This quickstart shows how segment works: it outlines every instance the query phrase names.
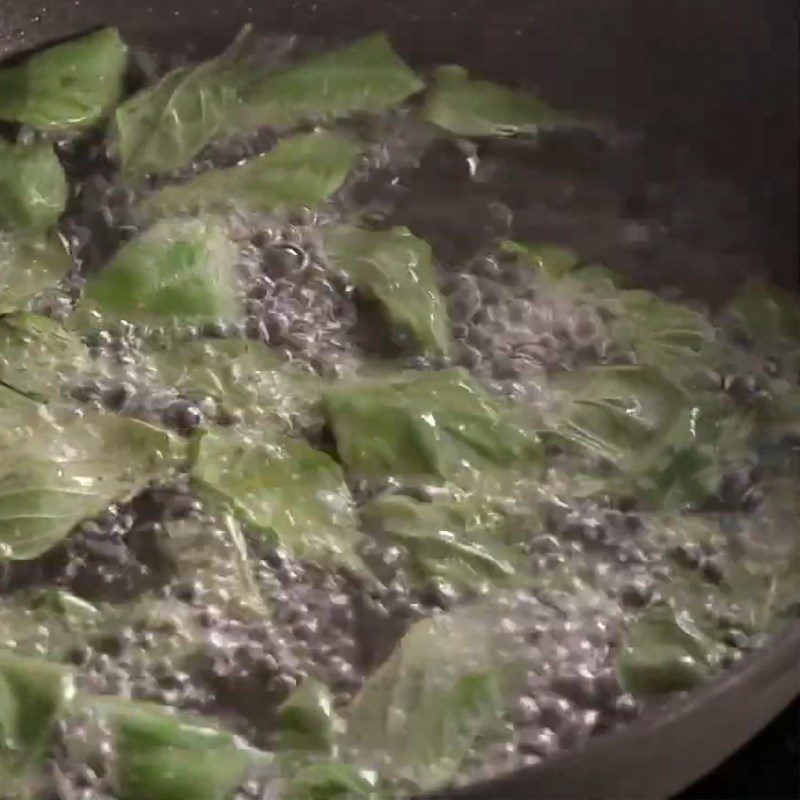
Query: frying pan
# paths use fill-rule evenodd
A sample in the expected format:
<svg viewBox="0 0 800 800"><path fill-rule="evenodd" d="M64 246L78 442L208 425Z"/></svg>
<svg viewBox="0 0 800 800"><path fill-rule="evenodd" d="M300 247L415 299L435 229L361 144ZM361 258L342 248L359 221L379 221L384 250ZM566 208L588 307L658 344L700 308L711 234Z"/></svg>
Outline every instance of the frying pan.
<svg viewBox="0 0 800 800"><path fill-rule="evenodd" d="M776 282L798 289L797 251L798 97L797 9L794 0L224 0L0 0L0 59L103 25L117 25L131 44L184 51L189 44L199 58L220 50L246 21L263 31L349 37L385 30L403 55L414 65L457 62L492 80L535 86L553 104L609 115L624 125L643 130L648 149L657 156L676 148L689 149L713 172L740 185L749 198L764 268ZM494 780L440 793L437 798L651 798L670 796L710 770L767 724L800 690L800 624L795 624L774 639L767 649L748 658L690 699L618 732L597 737L580 748ZM730 285L733 276L713 275L700 278Z"/></svg>

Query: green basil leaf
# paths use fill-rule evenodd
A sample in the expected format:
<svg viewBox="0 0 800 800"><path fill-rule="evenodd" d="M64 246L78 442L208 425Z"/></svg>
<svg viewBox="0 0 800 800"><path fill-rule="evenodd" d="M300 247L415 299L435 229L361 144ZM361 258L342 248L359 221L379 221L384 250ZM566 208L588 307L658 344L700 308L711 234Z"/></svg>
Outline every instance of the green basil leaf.
<svg viewBox="0 0 800 800"><path fill-rule="evenodd" d="M464 369L453 369L435 372L410 373L388 378L367 379L333 385L322 393L324 412L333 431L339 456L348 469L359 475L374 478L386 476L421 476L452 477L467 467L488 463L503 466L536 462L540 453L536 438L519 424L510 404L491 396L471 379Z"/></svg>
<svg viewBox="0 0 800 800"><path fill-rule="evenodd" d="M15 458L0 465L0 559L25 560L34 558L64 539L78 522L101 511L112 501L127 499L155 476L168 474L183 455L177 441L166 432L141 422L111 416L88 414L82 419L73 419L60 423L40 411L14 411L0 409L0 442L7 451L15 453Z"/></svg>
<svg viewBox="0 0 800 800"><path fill-rule="evenodd" d="M49 742L57 718L62 709L74 696L75 689L71 674L62 667L37 659L20 657L6 651L0 651L0 778L3 782L3 790L10 792L9 797L16 796L13 789L15 784L26 776L30 767L41 759Z"/></svg>
<svg viewBox="0 0 800 800"><path fill-rule="evenodd" d="M60 240L34 238L25 232L13 231L0 231L0 315L26 307L26 302L53 285L70 271L72 264L70 257Z"/></svg>
<svg viewBox="0 0 800 800"><path fill-rule="evenodd" d="M202 493L234 512L239 518L268 535L297 557L323 563L357 564L355 546L358 538L351 498L339 466L329 456L312 448L303 441L280 437L265 441L254 441L231 431L208 432L197 440L191 471L192 483Z"/></svg>
<svg viewBox="0 0 800 800"><path fill-rule="evenodd" d="M108 113L118 101L122 91L122 81L127 62L127 49L115 28L106 28L74 40L48 48L29 57L17 66L0 70L0 118L29 125L46 130L67 131L88 127Z"/></svg>
<svg viewBox="0 0 800 800"><path fill-rule="evenodd" d="M512 259L519 265L535 270L538 278L537 288L546 296L554 293L560 298L569 297L574 300L593 303L610 304L616 303L619 293L615 285L615 276L609 269L598 265L582 266L582 258L572 249L551 243L522 243L514 241L505 241L500 244L501 258Z"/></svg>
<svg viewBox="0 0 800 800"><path fill-rule="evenodd" d="M253 76L246 60L250 41L250 28L245 28L230 47L218 57L194 67L181 67L170 72L154 85L142 90L119 106L116 113L116 126L121 166L124 177L133 178L149 173L166 172L186 166L207 144L232 130L232 125L242 100L240 93Z"/></svg>
<svg viewBox="0 0 800 800"><path fill-rule="evenodd" d="M46 317L19 312L0 316L0 381L22 394L38 399L45 399L57 396L65 375L76 374L87 368L90 362L88 352L78 337L65 330L60 324Z"/></svg>
<svg viewBox="0 0 800 800"><path fill-rule="evenodd" d="M668 605L662 604L651 608L636 620L629 629L618 659L618 668L621 684L628 691L636 695L656 695L692 689L704 683L711 676L713 661L713 649L709 642L698 632L685 612L677 616Z"/></svg>
<svg viewBox="0 0 800 800"><path fill-rule="evenodd" d="M53 226L63 211L67 200L67 180L51 144L44 142L13 145L0 141L0 220L10 225L35 230L47 230Z"/></svg>
<svg viewBox="0 0 800 800"><path fill-rule="evenodd" d="M387 779L410 781L423 790L441 787L455 775L476 738L499 721L511 692L519 681L519 663L496 625L497 608L465 606L456 611L416 623L401 641L393 655L370 676L350 707L345 744L353 754L354 762L365 768L376 769Z"/></svg>
<svg viewBox="0 0 800 800"><path fill-rule="evenodd" d="M334 267L346 273L357 289L376 300L391 324L410 334L425 351L435 354L446 354L450 347L449 323L445 301L437 287L430 246L405 228L397 228L387 231L368 231L346 226L328 228L324 233L325 248Z"/></svg>
<svg viewBox="0 0 800 800"><path fill-rule="evenodd" d="M312 678L307 678L289 697L280 707L278 715L278 746L280 750L317 752L323 754L333 754L336 740L343 730L343 724L333 707L333 697L329 689L324 685Z"/></svg>
<svg viewBox="0 0 800 800"><path fill-rule="evenodd" d="M321 204L342 185L353 164L358 148L342 137L324 130L283 140L266 155L256 157L244 165L222 170L211 170L181 185L165 187L144 202L142 211L147 218L190 212L238 207L251 212L278 213L306 207L313 208Z"/></svg>
<svg viewBox="0 0 800 800"><path fill-rule="evenodd" d="M379 113L423 89L423 84L395 53L385 34L377 33L337 50L312 57L300 64L267 76L253 85L247 95L242 124L253 127L264 125L280 128L291 127L304 120L326 120L358 112Z"/></svg>
<svg viewBox="0 0 800 800"><path fill-rule="evenodd" d="M314 376L293 369L262 344L242 339L222 339L205 339L166 344L149 352L148 359L161 383L176 388L183 394L198 400L209 397L227 411L239 413L250 428L264 423L288 429L297 424L307 427L317 420L321 381Z"/></svg>
<svg viewBox="0 0 800 800"><path fill-rule="evenodd" d="M651 365L663 370L672 376L685 373L697 365L698 358L714 339L714 330L706 316L683 305L664 301L648 291L625 291L618 294L619 312L611 327L611 336L617 346L634 354L638 363Z"/></svg>
<svg viewBox="0 0 800 800"><path fill-rule="evenodd" d="M501 244L501 252L508 255L512 255L522 258L547 279L559 279L575 270L581 263L580 257L574 250L550 243L520 243L512 241L506 241Z"/></svg>
<svg viewBox="0 0 800 800"><path fill-rule="evenodd" d="M556 419L555 428L564 439L610 462L626 473L635 474L651 466L671 447L685 445L692 441L690 411L687 397L679 387L650 367L595 367L581 372L566 373L555 382L556 387L566 393L566 407Z"/></svg>
<svg viewBox="0 0 800 800"><path fill-rule="evenodd" d="M772 353L789 343L795 347L800 343L800 305L797 300L791 293L763 283L752 283L745 287L728 306L727 311L738 323L746 335L760 347Z"/></svg>
<svg viewBox="0 0 800 800"><path fill-rule="evenodd" d="M557 112L533 94L486 81L470 80L464 67L450 65L439 67L435 72L435 81L426 96L422 114L424 119L446 130L461 136L510 136L522 133L534 134L542 130L569 122L567 115Z"/></svg>
<svg viewBox="0 0 800 800"><path fill-rule="evenodd" d="M282 770L286 776L281 796L291 800L379 800L380 795L376 790L373 774L360 771L349 764L337 761L318 761L293 757L282 759Z"/></svg>
<svg viewBox="0 0 800 800"><path fill-rule="evenodd" d="M440 580L463 589L495 586L510 581L528 563L524 551L513 543L503 529L505 517L489 508L482 498L472 503L459 499L443 502L419 502L405 496L393 495L371 501L361 509L362 522L368 531L388 540L408 553L412 574L422 581Z"/></svg>
<svg viewBox="0 0 800 800"><path fill-rule="evenodd" d="M237 315L235 263L238 250L211 218L163 221L125 245L104 270L87 282L84 299L93 303L101 313L129 320L165 319L176 318L186 321L230 320Z"/></svg>
<svg viewBox="0 0 800 800"><path fill-rule="evenodd" d="M116 734L117 757L115 783L120 800L188 800L227 800L243 778L249 762L248 752L238 747L232 734L216 730L201 719L171 715L167 710L147 704L127 704L120 702L113 707L111 716Z"/></svg>

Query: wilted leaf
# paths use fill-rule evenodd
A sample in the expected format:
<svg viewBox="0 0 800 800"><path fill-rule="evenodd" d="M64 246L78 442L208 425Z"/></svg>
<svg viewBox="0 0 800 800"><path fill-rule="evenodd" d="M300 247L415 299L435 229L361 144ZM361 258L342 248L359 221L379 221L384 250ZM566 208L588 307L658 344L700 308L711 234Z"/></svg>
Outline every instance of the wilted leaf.
<svg viewBox="0 0 800 800"><path fill-rule="evenodd" d="M121 800L188 800L227 800L244 776L249 760L247 751L239 748L231 734L219 731L202 719L169 714L169 710L143 703L117 703L108 707L116 737L116 789Z"/></svg>
<svg viewBox="0 0 800 800"><path fill-rule="evenodd" d="M489 508L487 498L481 497L471 502L460 498L441 502L419 502L404 496L392 495L373 500L361 509L363 523L369 532L388 540L408 553L412 575L423 581L439 579L460 588L490 587L508 582L527 561L519 544L515 545L504 526L505 516Z"/></svg>
<svg viewBox="0 0 800 800"><path fill-rule="evenodd" d="M43 50L30 56L17 66L0 70L0 118L54 131L80 129L92 125L112 109L120 97L124 72L127 60L127 49L115 28L106 28L77 39Z"/></svg>
<svg viewBox="0 0 800 800"><path fill-rule="evenodd" d="M374 773L361 771L349 764L339 761L315 760L293 756L281 759L283 772L286 776L281 797L293 800L378 800L383 796L376 790Z"/></svg>
<svg viewBox="0 0 800 800"><path fill-rule="evenodd" d="M10 225L35 231L46 230L53 226L63 211L67 200L67 185L66 178L51 144L45 142L11 145L0 140L0 221Z"/></svg>
<svg viewBox="0 0 800 800"><path fill-rule="evenodd" d="M222 229L210 219L188 219L161 222L124 246L105 269L87 282L84 298L94 304L101 313L130 320L178 318L184 321L210 321L234 318L237 312L235 263L238 251Z"/></svg>
<svg viewBox="0 0 800 800"><path fill-rule="evenodd" d="M30 768L43 757L57 718L63 706L73 698L75 690L72 677L63 667L37 659L19 657L6 651L0 651L0 779L3 783L3 790L11 793L7 796L13 796L15 786L26 777Z"/></svg>
<svg viewBox="0 0 800 800"><path fill-rule="evenodd" d="M157 83L142 90L124 102L116 111L116 125L122 173L129 179L148 173L167 172L185 166L211 141L230 131L242 100L242 90L253 76L246 60L250 37L250 28L245 28L233 44L218 57L193 67L180 67L168 73Z"/></svg>
<svg viewBox="0 0 800 800"><path fill-rule="evenodd" d="M279 128L291 127L305 120L325 120L359 112L378 113L400 102L423 88L423 84L395 53L385 34L377 33L337 50L310 57L304 62L258 80L248 93L243 123L251 126L266 125Z"/></svg>
<svg viewBox="0 0 800 800"><path fill-rule="evenodd" d="M650 367L619 367L599 367L560 376L554 385L564 393L564 405L554 419L555 428L564 439L605 459L627 473L636 473L648 468L670 448L687 444L692 440L688 400L682 390Z"/></svg>
<svg viewBox="0 0 800 800"><path fill-rule="evenodd" d="M67 275L72 266L70 256L60 241L56 239L38 239L24 232L0 231L0 314L22 309L28 301Z"/></svg>
<svg viewBox="0 0 800 800"><path fill-rule="evenodd" d="M438 68L435 73L435 82L427 93L422 113L426 120L460 136L509 136L523 133L534 134L541 130L569 122L568 116L554 110L533 94L490 82L469 79L467 71L463 67L450 65Z"/></svg>
<svg viewBox="0 0 800 800"><path fill-rule="evenodd" d="M226 515L218 519L202 521L195 519L174 520L165 526L165 534L159 546L172 561L177 575L187 581L201 581L208 591L222 590L242 608L246 608L260 613L264 611L264 604L250 565L245 538L238 521Z"/></svg>
<svg viewBox="0 0 800 800"><path fill-rule="evenodd" d="M334 754L337 738L343 730L342 721L333 707L333 696L328 688L313 678L306 678L281 706L278 713L278 748L287 751L308 751L326 755Z"/></svg>
<svg viewBox="0 0 800 800"><path fill-rule="evenodd" d="M714 329L706 316L683 305L667 302L647 291L626 291L619 293L617 299L619 303L618 314L612 325L611 336L615 344L624 351L635 355L638 363L652 366L665 371L673 378L677 375L682 375L696 367L698 359L714 337Z"/></svg>
<svg viewBox="0 0 800 800"><path fill-rule="evenodd" d="M68 332L58 323L48 318L26 313L15 313L0 316L0 381L22 394L38 399L56 398L66 375L77 375L90 364L88 352L78 337Z"/></svg>
<svg viewBox="0 0 800 800"><path fill-rule="evenodd" d="M788 292L762 283L751 283L742 290L728 306L728 312L739 324L744 332L750 339L768 352L773 352L789 340L795 348L800 340L800 302Z"/></svg>
<svg viewBox="0 0 800 800"><path fill-rule="evenodd" d="M229 412L239 412L246 424L275 424L283 428L290 428L296 420L307 425L318 416L317 408L322 384L315 376L294 369L263 344L241 339L202 339L169 344L149 352L149 361L156 369L156 379L164 385L174 387L183 394L196 399L210 397Z"/></svg>
<svg viewBox="0 0 800 800"><path fill-rule="evenodd" d="M466 605L449 614L416 623L401 641L393 655L369 677L350 707L346 743L359 766L378 770L385 778L411 781L422 790L438 788L457 774L460 764L479 735L489 729L500 719L511 691L516 686L519 665L497 628L497 608Z"/></svg>
<svg viewBox="0 0 800 800"><path fill-rule="evenodd" d="M512 241L505 241L501 247L501 251L506 254L518 256L537 270L545 277L551 279L559 279L571 272L581 263L579 256L575 251L555 244L547 243L520 243Z"/></svg>
<svg viewBox="0 0 800 800"><path fill-rule="evenodd" d="M405 228L397 228L387 231L368 231L348 226L327 228L324 233L325 248L334 267L347 274L355 287L378 302L390 324L411 335L423 350L435 354L447 354L450 346L449 323L445 302L437 287L430 246Z"/></svg>
<svg viewBox="0 0 800 800"><path fill-rule="evenodd" d="M324 563L356 564L355 545L358 537L351 498L339 466L327 455L313 449L305 442L284 437L255 441L231 431L220 430L205 434L197 442L191 472L192 480L197 489L233 512L242 520L263 532L298 558Z"/></svg>
<svg viewBox="0 0 800 800"><path fill-rule="evenodd" d="M471 466L476 467L488 462L500 466L535 463L539 452L536 437L519 424L510 405L491 396L475 383L466 371L458 369L437 372L408 373L386 378L367 379L333 385L323 393L324 411L334 433L339 456L348 469L359 475L374 478L385 476L452 476Z"/></svg>
<svg viewBox="0 0 800 800"><path fill-rule="evenodd" d="M714 659L713 646L694 627L686 613L676 616L670 607L662 604L651 608L636 620L629 629L619 657L618 666L620 680L626 691L642 696L663 694L675 691L689 690L705 682L711 676Z"/></svg>
<svg viewBox="0 0 800 800"><path fill-rule="evenodd" d="M0 555L4 558L23 560L34 558L64 539L78 522L101 511L112 501L126 499L155 476L168 474L182 456L181 447L167 432L138 421L102 415L88 414L81 419L72 418L61 425L39 411L13 411L0 409L0 443L5 451L14 453L15 457L0 465Z"/></svg>
<svg viewBox="0 0 800 800"><path fill-rule="evenodd" d="M313 208L321 204L341 186L351 168L356 152L356 147L342 137L324 130L286 139L265 155L256 157L243 165L223 170L211 170L181 185L165 187L144 202L142 211L146 217L168 216L176 213L215 210L236 207L252 212L277 213L305 207Z"/></svg>

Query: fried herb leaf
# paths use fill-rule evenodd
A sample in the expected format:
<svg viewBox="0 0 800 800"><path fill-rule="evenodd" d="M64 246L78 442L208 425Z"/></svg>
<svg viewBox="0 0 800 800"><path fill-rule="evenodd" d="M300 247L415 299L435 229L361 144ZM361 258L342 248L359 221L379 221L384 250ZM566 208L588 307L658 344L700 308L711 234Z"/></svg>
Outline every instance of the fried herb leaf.
<svg viewBox="0 0 800 800"><path fill-rule="evenodd" d="M282 797L298 800L378 800L382 797L375 787L374 773L359 770L351 765L340 761L304 759L293 757L282 759L282 771L286 777L283 786Z"/></svg>
<svg viewBox="0 0 800 800"><path fill-rule="evenodd" d="M168 73L157 83L142 90L118 107L115 118L121 168L124 177L135 178L148 173L168 172L186 166L208 143L233 130L233 121L240 109L243 89L253 77L247 61L251 29L245 28L229 48L217 57L193 67L180 67Z"/></svg>
<svg viewBox="0 0 800 800"><path fill-rule="evenodd" d="M67 200L67 180L51 144L45 142L11 145L0 140L0 222L34 231L43 231L52 227L63 211Z"/></svg>
<svg viewBox="0 0 800 800"><path fill-rule="evenodd" d="M44 50L30 56L17 66L0 70L0 119L18 122L49 131L68 131L85 128L94 124L111 110L119 99L122 91L122 80L127 61L127 49L116 28L106 28L76 39Z"/></svg>
<svg viewBox="0 0 800 800"><path fill-rule="evenodd" d="M333 696L328 688L313 678L307 678L289 697L280 707L278 717L278 746L280 750L316 752L327 756L334 753L337 737L342 733L343 727L342 721L333 707Z"/></svg>
<svg viewBox="0 0 800 800"><path fill-rule="evenodd" d="M556 416L555 426L560 436L572 443L610 462L626 473L633 474L648 468L669 448L686 444L691 440L691 424L688 401L683 391L655 370L647 367L599 367L562 375L555 386L564 393L565 404Z"/></svg>
<svg viewBox="0 0 800 800"><path fill-rule="evenodd" d="M138 421L96 414L59 422L38 409L22 410L0 409L0 444L16 457L0 465L0 558L16 560L33 559L64 539L78 522L101 511L112 501L126 499L155 476L169 474L182 455L180 446L167 432Z"/></svg>
<svg viewBox="0 0 800 800"><path fill-rule="evenodd" d="M279 213L301 208L314 208L322 203L341 186L352 166L357 150L348 140L333 133L318 131L284 140L265 155L256 157L243 165L224 170L211 170L181 185L165 187L144 202L142 212L148 218L172 215L178 213L217 210L234 207L252 212Z"/></svg>
<svg viewBox="0 0 800 800"><path fill-rule="evenodd" d="M504 525L505 517L491 508L486 497L471 502L459 498L440 502L419 502L404 496L392 495L371 501L361 509L362 520L367 530L403 549L408 555L412 574L422 582L440 580L462 589L496 586L508 582L526 562L524 551L512 541Z"/></svg>
<svg viewBox="0 0 800 800"><path fill-rule="evenodd" d="M502 400L492 397L474 382L464 369L452 369L438 372L408 373L393 377L358 380L332 386L323 392L323 408L334 435L339 456L348 469L357 475L378 478L385 476L419 476L452 477L462 470L488 463L501 466L535 464L540 453L536 437L520 424L511 407Z"/></svg>
<svg viewBox="0 0 800 800"><path fill-rule="evenodd" d="M350 707L345 745L356 763L364 768L378 770L384 778L410 781L422 790L441 786L454 776L477 736L495 724L502 714L510 691L515 687L519 673L515 657L496 627L495 609L467 605L449 614L416 623L403 638L392 656L370 676Z"/></svg>
<svg viewBox="0 0 800 800"><path fill-rule="evenodd" d="M148 355L150 364L155 368L158 381L198 400L210 397L225 411L239 414L247 425L254 426L263 423L289 429L296 423L308 426L320 416L317 409L320 395L320 381L316 377L292 368L261 343L232 338L228 339L203 339L164 344L151 350Z"/></svg>
<svg viewBox="0 0 800 800"><path fill-rule="evenodd" d="M128 243L118 252L108 267L88 281L84 297L105 315L129 320L178 319L185 321L203 321L230 320L237 315L234 266L238 250L212 218L163 221Z"/></svg>
<svg viewBox="0 0 800 800"><path fill-rule="evenodd" d="M424 119L460 136L510 136L520 134L534 134L543 129L551 128L569 121L567 116L553 109L533 94L486 81L471 80L466 70L458 65L440 66L435 72L435 81L426 96L422 114Z"/></svg>
<svg viewBox="0 0 800 800"><path fill-rule="evenodd" d="M60 324L46 317L20 312L0 316L0 381L24 395L42 400L57 396L66 375L79 373L89 365L88 352L78 337L65 330Z"/></svg>
<svg viewBox="0 0 800 800"><path fill-rule="evenodd" d="M39 659L23 658L6 651L0 651L0 779L3 783L4 792L8 791L10 796L15 796L15 786L27 777L29 769L43 757L54 727L59 711L73 698L75 690L72 677L66 669Z"/></svg>
<svg viewBox="0 0 800 800"><path fill-rule="evenodd" d="M447 354L450 346L449 324L446 304L437 286L430 246L405 228L395 228L388 231L368 231L348 226L327 228L324 235L325 248L333 266L347 274L356 288L378 302L390 324L407 333L427 352L438 355Z"/></svg>
<svg viewBox="0 0 800 800"><path fill-rule="evenodd" d="M244 775L249 762L248 752L239 747L231 734L219 731L201 719L173 715L158 706L117 702L111 708L110 715L116 736L117 757L115 781L120 800L187 800L227 800Z"/></svg>
<svg viewBox="0 0 800 800"><path fill-rule="evenodd" d="M695 627L687 613L676 615L668 605L664 604L650 608L636 620L629 629L618 662L619 677L623 687L633 694L642 696L663 694L691 689L705 682L712 674L713 654L712 646Z"/></svg>
<svg viewBox="0 0 800 800"><path fill-rule="evenodd" d="M211 500L230 510L246 523L259 530L297 557L325 564L336 563L356 565L355 545L358 537L351 498L339 466L327 455L313 449L305 442L277 436L255 440L231 431L220 430L207 433L197 440L191 471L193 485Z"/></svg>
<svg viewBox="0 0 800 800"><path fill-rule="evenodd" d="M423 88L423 84L396 54L385 34L377 33L337 50L313 56L304 62L258 80L247 93L243 125L267 125L278 128L287 128L306 120L326 120L358 112L378 113L400 102Z"/></svg>

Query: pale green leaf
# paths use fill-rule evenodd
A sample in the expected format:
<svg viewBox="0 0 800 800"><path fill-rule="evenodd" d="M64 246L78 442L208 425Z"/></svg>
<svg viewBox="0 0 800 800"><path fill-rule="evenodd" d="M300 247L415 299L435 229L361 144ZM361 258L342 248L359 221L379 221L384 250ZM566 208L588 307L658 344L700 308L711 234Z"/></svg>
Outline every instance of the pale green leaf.
<svg viewBox="0 0 800 800"><path fill-rule="evenodd" d="M176 576L188 581L201 581L208 591L224 591L238 606L227 611L248 610L263 613L265 609L259 589L252 572L245 539L239 523L227 514L220 518L203 521L191 518L171 521L165 528L165 533L159 547L173 562Z"/></svg>
<svg viewBox="0 0 800 800"><path fill-rule="evenodd" d="M271 151L244 164L230 169L209 171L181 185L165 187L146 200L141 212L148 218L191 212L237 208L252 212L281 213L295 209L317 207L340 188L352 166L357 150L349 141L333 133L320 131L283 140Z"/></svg>
<svg viewBox="0 0 800 800"><path fill-rule="evenodd" d="M245 423L251 426L264 423L290 429L296 422L305 426L316 420L321 388L319 378L292 368L263 344L241 339L202 339L166 344L148 351L148 361L155 370L157 380L194 399L211 398L227 411L239 413Z"/></svg>
<svg viewBox="0 0 800 800"><path fill-rule="evenodd" d="M81 420L73 417L60 423L40 410L13 411L0 409L0 443L4 450L15 453L15 458L0 465L0 557L18 560L35 558L65 538L78 522L105 509L109 503L126 499L145 486L150 478L169 475L183 455L180 444L167 432L138 421L97 414L86 414Z"/></svg>
<svg viewBox="0 0 800 800"><path fill-rule="evenodd" d="M435 354L446 354L450 347L449 322L445 302L437 286L430 246L405 228L396 228L386 231L368 231L348 226L327 228L324 232L325 248L333 266L347 275L358 290L377 301L389 323L402 333L409 334L423 350Z"/></svg>
<svg viewBox="0 0 800 800"><path fill-rule="evenodd" d="M377 33L337 50L310 57L304 62L267 76L253 85L247 96L243 123L251 126L266 125L279 128L291 127L305 120L326 120L358 112L379 113L421 90L424 85L395 53L385 34Z"/></svg>
<svg viewBox="0 0 800 800"><path fill-rule="evenodd" d="M618 666L620 681L625 690L640 696L658 695L695 688L705 682L712 674L714 662L714 646L696 630L689 617L685 613L676 615L668 605L662 604L648 609L630 626L618 658Z"/></svg>
<svg viewBox="0 0 800 800"><path fill-rule="evenodd" d="M87 282L84 299L94 304L101 313L128 320L177 319L196 322L201 321L230 320L237 315L235 263L238 249L227 237L223 229L211 218L162 221L125 245L106 268Z"/></svg>
<svg viewBox="0 0 800 800"><path fill-rule="evenodd" d="M169 709L142 703L116 703L106 705L116 737L116 752L115 785L120 800L228 800L245 773L249 762L248 752L238 746L232 734L218 730L201 718L171 714Z"/></svg>
<svg viewBox="0 0 800 800"><path fill-rule="evenodd" d="M3 790L13 792L15 787L29 774L30 768L43 758L57 718L62 709L74 696L75 690L71 674L62 667L37 659L23 658L6 651L0 651L0 778L3 784Z"/></svg>
<svg viewBox="0 0 800 800"><path fill-rule="evenodd" d="M423 790L438 788L457 774L461 763L477 737L498 722L519 676L517 657L497 626L497 607L465 606L456 611L416 623L403 638L392 656L369 677L349 709L346 745L359 767L375 769L385 778L410 781Z"/></svg>
<svg viewBox="0 0 800 800"><path fill-rule="evenodd" d="M290 751L307 751L327 755L334 753L337 738L343 730L343 723L333 706L333 696L328 687L313 678L306 678L281 706L278 712L277 726L278 732L278 749Z"/></svg>
<svg viewBox="0 0 800 800"><path fill-rule="evenodd" d="M27 232L13 231L0 231L0 314L22 309L28 301L66 276L72 267L70 256L60 241L56 239L43 239L32 237Z"/></svg>
<svg viewBox="0 0 800 800"><path fill-rule="evenodd" d="M439 372L410 373L384 378L366 379L334 385L323 392L324 411L335 436L338 455L348 469L361 476L376 478L387 476L422 476L451 477L466 469L488 463L501 466L535 464L540 453L536 438L520 424L510 404L487 393L462 369L453 369Z"/></svg>
<svg viewBox="0 0 800 800"><path fill-rule="evenodd" d="M535 134L541 130L564 124L569 121L567 116L553 109L533 94L486 81L471 80L464 68L457 66L442 66L435 71L434 82L427 94L422 112L424 119L460 136L510 136L520 134Z"/></svg>
<svg viewBox="0 0 800 800"><path fill-rule="evenodd" d="M167 172L186 166L207 144L231 130L233 121L240 108L242 89L253 76L246 61L250 30L246 27L233 44L220 56L194 67L180 67L168 73L157 83L142 90L124 102L116 111L116 127L122 173L129 179L149 173Z"/></svg>
<svg viewBox="0 0 800 800"><path fill-rule="evenodd" d="M53 226L63 211L67 200L67 180L51 144L45 142L11 145L0 140L0 222L35 231L47 230Z"/></svg>
<svg viewBox="0 0 800 800"><path fill-rule="evenodd" d="M111 110L121 95L123 77L127 62L127 49L115 28L106 28L76 39L41 51L29 57L17 66L0 70L0 119L19 122L50 131L67 131L84 128L95 123Z"/></svg>
<svg viewBox="0 0 800 800"><path fill-rule="evenodd" d="M670 448L691 443L691 420L688 398L679 387L650 367L599 367L561 375L554 385L564 393L564 403L554 420L555 428L564 439L610 462L625 472L634 474L649 467Z"/></svg>
<svg viewBox="0 0 800 800"><path fill-rule="evenodd" d="M211 500L231 510L242 520L261 531L296 557L323 563L358 564L355 549L358 538L351 498L339 466L327 455L313 449L305 442L284 437L262 440L249 439L233 431L218 430L204 434L197 442L191 470L192 480L197 489Z"/></svg>
<svg viewBox="0 0 800 800"><path fill-rule="evenodd" d="M65 330L60 324L46 317L24 313L14 313L0 316L0 380L7 386L25 395L38 399L46 399L56 397L67 376L76 376L89 365L88 352L78 337Z"/></svg>
<svg viewBox="0 0 800 800"><path fill-rule="evenodd" d="M362 522L370 533L390 542L407 553L412 574L420 581L442 580L461 589L497 586L509 582L528 562L519 542L513 542L505 525L506 516L493 510L485 496L468 502L462 498L437 502L419 502L405 496L391 495L373 500L361 509Z"/></svg>

